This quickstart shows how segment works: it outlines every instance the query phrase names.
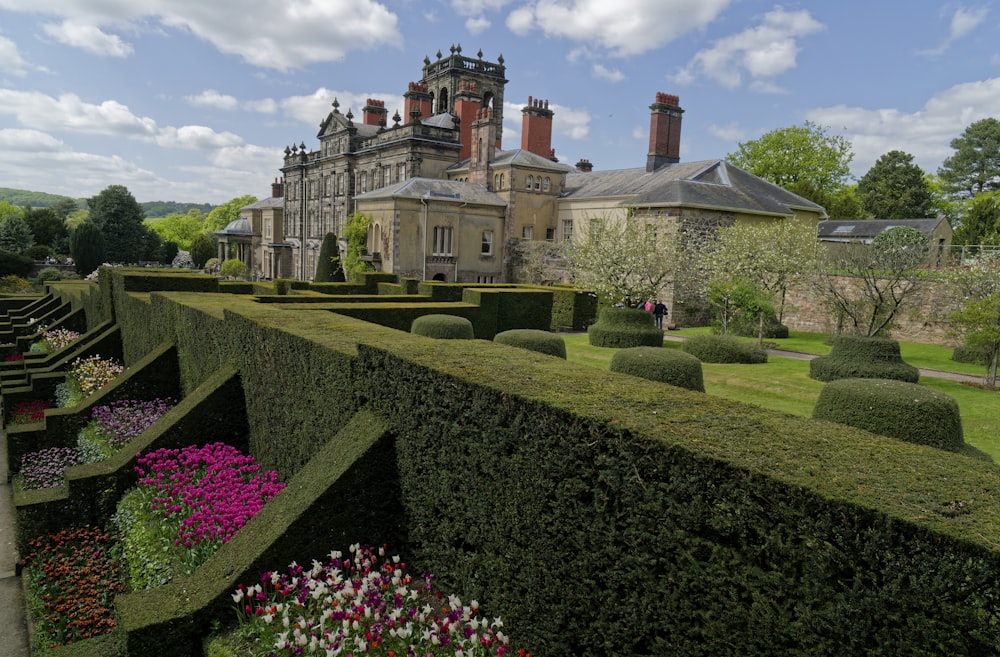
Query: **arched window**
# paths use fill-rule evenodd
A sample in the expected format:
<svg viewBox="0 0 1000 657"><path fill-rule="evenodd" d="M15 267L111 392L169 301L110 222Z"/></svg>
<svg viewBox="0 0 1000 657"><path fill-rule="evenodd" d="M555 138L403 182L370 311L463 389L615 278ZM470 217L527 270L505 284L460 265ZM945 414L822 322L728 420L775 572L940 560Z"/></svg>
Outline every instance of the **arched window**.
<svg viewBox="0 0 1000 657"><path fill-rule="evenodd" d="M500 176L500 182L499 189L504 189L505 187L505 174L501 173Z"/></svg>
<svg viewBox="0 0 1000 657"><path fill-rule="evenodd" d="M448 92L447 88L442 88L438 97L437 113L449 112Z"/></svg>
<svg viewBox="0 0 1000 657"><path fill-rule="evenodd" d="M533 176L529 175L526 179L525 189L530 190L532 189L534 182Z"/></svg>
<svg viewBox="0 0 1000 657"><path fill-rule="evenodd" d="M550 190L550 178L546 176L543 180L542 191L547 192L551 191Z"/></svg>
<svg viewBox="0 0 1000 657"><path fill-rule="evenodd" d="M539 176L535 178L534 183L534 190L538 191L539 189L540 191L541 183L541 176Z"/></svg>

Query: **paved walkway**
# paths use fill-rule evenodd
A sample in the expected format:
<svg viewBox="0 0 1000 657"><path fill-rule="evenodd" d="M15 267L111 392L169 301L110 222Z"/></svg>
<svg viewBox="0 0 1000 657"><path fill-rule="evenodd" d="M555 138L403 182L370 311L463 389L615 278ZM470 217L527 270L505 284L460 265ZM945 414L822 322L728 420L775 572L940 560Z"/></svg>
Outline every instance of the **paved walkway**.
<svg viewBox="0 0 1000 657"><path fill-rule="evenodd" d="M24 602L20 578L15 573L16 562L19 558L15 545L15 528L12 498L12 492L7 465L7 442L5 433L0 432L0 653L5 657L29 657L30 653Z"/></svg>

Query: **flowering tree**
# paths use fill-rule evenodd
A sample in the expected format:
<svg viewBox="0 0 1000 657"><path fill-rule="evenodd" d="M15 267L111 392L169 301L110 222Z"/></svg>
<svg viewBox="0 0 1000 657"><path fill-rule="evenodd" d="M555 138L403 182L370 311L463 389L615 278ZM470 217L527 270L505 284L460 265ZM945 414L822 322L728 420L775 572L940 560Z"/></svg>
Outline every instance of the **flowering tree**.
<svg viewBox="0 0 1000 657"><path fill-rule="evenodd" d="M658 234L655 226L631 217L623 219L602 217L590 219L573 239L565 243L564 250L573 280L577 285L594 291L605 301L613 303L629 300L635 301L655 298L672 279L676 261L675 240L666 235Z"/></svg>

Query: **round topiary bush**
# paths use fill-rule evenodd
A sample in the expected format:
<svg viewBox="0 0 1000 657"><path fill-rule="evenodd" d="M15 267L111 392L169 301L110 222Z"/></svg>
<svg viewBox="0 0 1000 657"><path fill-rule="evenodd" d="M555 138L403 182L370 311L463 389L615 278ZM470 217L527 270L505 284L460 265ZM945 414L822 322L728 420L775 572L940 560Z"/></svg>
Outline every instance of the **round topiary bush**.
<svg viewBox="0 0 1000 657"><path fill-rule="evenodd" d="M964 345L954 347L951 360L956 362L981 365L986 366L988 357L985 349L972 347Z"/></svg>
<svg viewBox="0 0 1000 657"><path fill-rule="evenodd" d="M411 325L411 333L439 339L475 339L472 322L464 317L442 314L431 314L416 318Z"/></svg>
<svg viewBox="0 0 1000 657"><path fill-rule="evenodd" d="M660 347L632 347L617 351L611 359L610 370L701 392L705 392L701 361L692 355L676 349L667 349Z"/></svg>
<svg viewBox="0 0 1000 657"><path fill-rule="evenodd" d="M898 342L889 338L848 335L840 335L833 340L830 354L813 359L810 363L810 378L822 381L830 381L847 378L891 379L915 384L919 379L918 369L904 362L901 357Z"/></svg>
<svg viewBox="0 0 1000 657"><path fill-rule="evenodd" d="M602 309L599 314L597 322L588 328L589 343L593 346L616 348L625 348L643 346L662 347L663 339L663 330L655 327L653 315L645 310L615 307Z"/></svg>
<svg viewBox="0 0 1000 657"><path fill-rule="evenodd" d="M561 358L566 359L566 347L563 337L547 331L536 329L514 329L497 333L494 338L495 342L525 349Z"/></svg>
<svg viewBox="0 0 1000 657"><path fill-rule="evenodd" d="M964 445L962 425L957 402L948 395L920 385L896 380L864 378L845 378L827 383L822 389L813 412L813 418L828 420L863 429L877 434L952 451L959 451Z"/></svg>
<svg viewBox="0 0 1000 657"><path fill-rule="evenodd" d="M778 321L774 315L765 318L764 325L763 338L768 339L785 339L789 337L789 330L787 326ZM760 333L759 321L753 320L751 321L737 321L733 323L731 330L734 335L742 337L750 337L757 338Z"/></svg>
<svg viewBox="0 0 1000 657"><path fill-rule="evenodd" d="M682 346L683 351L694 356L703 362L715 363L758 364L767 362L767 350L759 344L742 341L730 335L698 335L686 339Z"/></svg>

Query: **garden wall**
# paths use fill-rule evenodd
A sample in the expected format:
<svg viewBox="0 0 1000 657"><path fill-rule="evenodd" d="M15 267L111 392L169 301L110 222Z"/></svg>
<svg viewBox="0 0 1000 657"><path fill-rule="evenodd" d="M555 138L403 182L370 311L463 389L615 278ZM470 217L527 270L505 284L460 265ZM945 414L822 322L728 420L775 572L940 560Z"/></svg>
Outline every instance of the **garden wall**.
<svg viewBox="0 0 1000 657"><path fill-rule="evenodd" d="M234 581L253 582L263 553L280 560L328 540L326 551L390 536L417 569L435 572L444 589L480 601L486 614L503 617L512 641L540 656L753 655L985 655L1000 652L1000 551L993 539L1000 531L1000 476L994 465L828 423L796 418L624 375L613 374L488 341L436 341L313 307L257 303L249 296L184 292L130 292L124 280L112 295L127 360L136 363L164 337L176 347L180 387L190 393L221 368L232 367L242 387L251 453L267 468L276 468L290 484L277 498L282 524L256 522L193 577L150 592L125 596L119 606L130 654L188 655L214 619L231 622L224 603Z"/></svg>

